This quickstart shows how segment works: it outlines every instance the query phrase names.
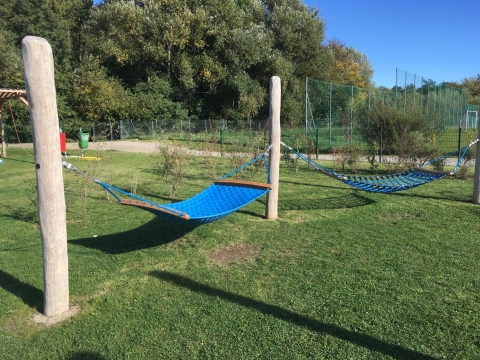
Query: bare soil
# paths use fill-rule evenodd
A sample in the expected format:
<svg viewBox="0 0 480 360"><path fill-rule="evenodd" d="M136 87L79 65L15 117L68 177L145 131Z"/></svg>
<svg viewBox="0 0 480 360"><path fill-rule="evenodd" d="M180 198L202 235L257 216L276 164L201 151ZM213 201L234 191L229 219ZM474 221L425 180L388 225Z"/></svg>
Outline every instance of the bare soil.
<svg viewBox="0 0 480 360"><path fill-rule="evenodd" d="M231 246L215 250L207 251L206 253L209 259L214 262L222 266L227 266L233 263L243 263L256 260L262 252L262 248L254 248L253 246L245 244L241 244L236 246Z"/></svg>

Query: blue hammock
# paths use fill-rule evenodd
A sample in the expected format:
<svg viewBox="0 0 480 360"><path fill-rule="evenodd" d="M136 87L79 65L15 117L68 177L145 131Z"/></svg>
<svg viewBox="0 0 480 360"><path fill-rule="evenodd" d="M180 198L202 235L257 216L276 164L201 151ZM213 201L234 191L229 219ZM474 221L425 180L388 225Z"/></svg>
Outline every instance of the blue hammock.
<svg viewBox="0 0 480 360"><path fill-rule="evenodd" d="M195 196L186 200L175 203L167 204L158 204L107 184L84 173L67 162L63 162L63 166L70 170L74 171L89 178L101 186L110 193L123 205L134 206L148 211L158 216L174 222L195 225L203 224L218 220L236 211L252 202L267 193L271 188L266 155L269 149L267 149L263 154L245 164L224 176L206 189ZM268 183L262 183L250 181L234 180L226 180L227 177L260 160L263 159L267 171ZM126 195L131 199L122 199L118 194Z"/></svg>
<svg viewBox="0 0 480 360"><path fill-rule="evenodd" d="M361 176L345 175L337 173L315 162L282 142L281 145L287 148L314 169L326 175L358 189L371 192L386 193L390 193L407 190L454 174L461 163L468 149L479 141L478 138L465 147L428 162L420 167L397 173L391 175L381 176ZM457 153L461 153L456 165L452 171L439 171L423 169L423 167L439 161Z"/></svg>

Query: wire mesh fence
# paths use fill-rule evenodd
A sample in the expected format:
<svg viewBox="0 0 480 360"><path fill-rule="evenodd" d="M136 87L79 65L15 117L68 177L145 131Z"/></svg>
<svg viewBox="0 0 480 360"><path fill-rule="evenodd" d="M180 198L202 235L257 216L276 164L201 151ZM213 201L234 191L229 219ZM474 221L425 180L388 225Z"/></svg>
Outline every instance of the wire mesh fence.
<svg viewBox="0 0 480 360"><path fill-rule="evenodd" d="M207 133L213 134L218 133L221 138L228 134L251 133L262 132L267 130L267 120L253 120L241 123L218 119L199 120L197 119L188 119L190 120L144 121L126 121L122 120L113 122L97 124L92 130L92 138L98 140L120 140L137 139L141 140L169 138L178 138L195 135L201 135Z"/></svg>
<svg viewBox="0 0 480 360"><path fill-rule="evenodd" d="M343 146L347 143L366 147L368 142L365 135L370 125L370 131L377 131L376 144L380 152L387 145L388 135L382 124L373 129L368 122L377 120L370 113L379 103L386 109L393 109L404 116L417 119L430 129L432 136L428 141L435 141L442 153L453 151L464 146L477 137L478 106L467 104L465 91L442 83L438 84L429 79L397 69L396 85L390 89L367 89L324 82L306 78L305 123L296 127L282 126L282 139L299 150L309 152L332 152L333 148ZM93 141L127 140L131 139L148 140L183 140L204 141L207 135L219 144L230 142L250 143L259 137L268 142L268 119L259 119L243 121L236 121L220 119L171 119L143 121L121 120L97 123L93 128L87 129ZM5 122L5 137L8 142L32 142L30 121L23 121L24 128L14 128L9 122ZM69 141L77 140L70 135ZM370 134L371 139L375 134Z"/></svg>
<svg viewBox="0 0 480 360"><path fill-rule="evenodd" d="M369 121L376 121L375 116L382 117L381 111L374 112L374 107L381 103L381 109L386 114L391 109L395 109L396 114L403 114L405 119L414 119L418 122L423 122L422 126L429 129L439 148L445 151L452 151L466 145L477 136L478 112L478 106L467 104L465 90L442 83L438 84L432 80L397 69L397 76L396 85L391 89L367 89L318 81L313 79L306 79L306 103L305 130L306 136L311 138L322 151L349 143L360 145L367 145L366 127ZM380 125L377 130L381 136L385 129ZM381 119L386 125L389 120L385 114L385 120Z"/></svg>

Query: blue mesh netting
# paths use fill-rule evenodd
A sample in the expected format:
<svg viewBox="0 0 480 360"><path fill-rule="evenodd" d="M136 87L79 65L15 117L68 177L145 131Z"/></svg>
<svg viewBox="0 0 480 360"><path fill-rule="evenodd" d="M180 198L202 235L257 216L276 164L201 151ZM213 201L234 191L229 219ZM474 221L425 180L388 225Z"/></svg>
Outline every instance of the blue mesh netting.
<svg viewBox="0 0 480 360"><path fill-rule="evenodd" d="M231 185L217 184L213 184L202 192L187 200L171 204L159 205L157 206L167 209L174 209L187 213L190 217L188 224L201 224L206 223L220 219L234 212L267 193L270 189L261 189ZM160 216L173 221L185 223L186 220L161 212L151 211Z"/></svg>

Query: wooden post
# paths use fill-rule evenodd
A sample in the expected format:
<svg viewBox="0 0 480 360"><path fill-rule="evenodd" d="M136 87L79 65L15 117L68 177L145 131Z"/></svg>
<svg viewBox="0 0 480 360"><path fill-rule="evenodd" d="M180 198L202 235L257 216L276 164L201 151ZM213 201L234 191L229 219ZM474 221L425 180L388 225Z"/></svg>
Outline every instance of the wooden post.
<svg viewBox="0 0 480 360"><path fill-rule="evenodd" d="M473 203L476 204L480 204L480 142L477 142L476 147L475 169L474 178L474 184ZM480 116L477 124L478 132L477 138L479 138L480 140Z"/></svg>
<svg viewBox="0 0 480 360"><path fill-rule="evenodd" d="M27 35L22 42L22 48L27 96L32 127L38 199L38 206L43 255L44 289L44 304L43 315L48 316L54 316L69 310L68 258L67 253L66 210L60 147L59 128L54 77L54 68L52 51L48 42L42 38Z"/></svg>
<svg viewBox="0 0 480 360"><path fill-rule="evenodd" d="M1 101L0 102L0 134L2 141L2 157L5 158L6 156L6 149L5 136L3 120L2 113L3 103L5 102Z"/></svg>
<svg viewBox="0 0 480 360"><path fill-rule="evenodd" d="M269 123L270 143L272 146L269 155L269 164L270 178L273 188L267 193L266 214L267 219L273 220L278 218L278 203L279 181L280 151L280 141L281 133L280 120L281 98L281 81L279 77L273 76L270 80L270 94L269 117Z"/></svg>

